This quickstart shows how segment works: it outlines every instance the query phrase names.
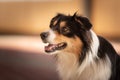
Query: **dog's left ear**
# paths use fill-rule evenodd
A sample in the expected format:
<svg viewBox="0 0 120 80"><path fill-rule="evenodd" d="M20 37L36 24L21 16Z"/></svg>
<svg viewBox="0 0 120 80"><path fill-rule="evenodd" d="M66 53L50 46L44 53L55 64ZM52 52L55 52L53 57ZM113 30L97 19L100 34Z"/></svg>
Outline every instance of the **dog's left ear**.
<svg viewBox="0 0 120 80"><path fill-rule="evenodd" d="M92 25L89 20L88 18L80 16L77 16L75 12L73 16L71 17L73 18L75 18L73 19L82 25L82 29L83 28L87 30L90 30L92 26Z"/></svg>

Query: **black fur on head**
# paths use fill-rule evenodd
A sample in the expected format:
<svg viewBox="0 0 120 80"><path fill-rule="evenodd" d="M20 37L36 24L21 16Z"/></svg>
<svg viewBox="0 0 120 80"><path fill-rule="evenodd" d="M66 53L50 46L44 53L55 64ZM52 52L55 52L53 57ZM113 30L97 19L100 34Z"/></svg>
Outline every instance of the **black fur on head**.
<svg viewBox="0 0 120 80"><path fill-rule="evenodd" d="M90 30L92 26L92 25L88 19L88 18L82 16L78 16L77 13L73 13L75 14L72 16L69 15L67 16L63 14L61 14L59 13L58 15L53 18L52 18L50 26L51 28L53 25L53 21L54 23L57 19L57 23L59 23L61 21L65 21L69 24L68 25L70 24L74 26L75 24L75 26L79 26L79 28L86 31L86 30ZM55 26L55 25L54 24L54 26ZM72 26L71 25L71 27L72 27Z"/></svg>
<svg viewBox="0 0 120 80"><path fill-rule="evenodd" d="M75 14L72 16L74 20L80 23L81 25L82 23L82 28L88 30L90 30L92 26L92 25L88 19L88 18L80 16L77 16L77 13L73 13Z"/></svg>

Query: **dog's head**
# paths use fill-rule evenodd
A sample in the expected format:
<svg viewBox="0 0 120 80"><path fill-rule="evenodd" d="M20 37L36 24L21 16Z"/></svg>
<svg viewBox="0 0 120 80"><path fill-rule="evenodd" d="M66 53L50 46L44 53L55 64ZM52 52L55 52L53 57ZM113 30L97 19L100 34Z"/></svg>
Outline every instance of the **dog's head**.
<svg viewBox="0 0 120 80"><path fill-rule="evenodd" d="M83 47L87 47L90 42L89 37L90 39L89 30L90 30L92 26L88 19L85 17L80 16L76 15L76 13L72 16L68 15L68 16L63 14L59 14L52 18L51 22L50 23L50 30L46 32L44 32L40 34L41 38L42 39L44 43L48 43L48 46L45 46L45 51L48 53L55 53L59 51L59 52L63 51L73 53L80 53L80 51L81 51Z"/></svg>

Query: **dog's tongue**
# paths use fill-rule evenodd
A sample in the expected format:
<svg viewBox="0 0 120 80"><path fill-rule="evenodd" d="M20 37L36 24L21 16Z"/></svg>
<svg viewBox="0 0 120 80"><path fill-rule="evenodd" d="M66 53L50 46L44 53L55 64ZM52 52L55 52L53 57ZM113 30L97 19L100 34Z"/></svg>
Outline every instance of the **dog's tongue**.
<svg viewBox="0 0 120 80"><path fill-rule="evenodd" d="M56 48L57 44L50 44L47 46L45 46L45 51L48 52L52 52L56 50Z"/></svg>

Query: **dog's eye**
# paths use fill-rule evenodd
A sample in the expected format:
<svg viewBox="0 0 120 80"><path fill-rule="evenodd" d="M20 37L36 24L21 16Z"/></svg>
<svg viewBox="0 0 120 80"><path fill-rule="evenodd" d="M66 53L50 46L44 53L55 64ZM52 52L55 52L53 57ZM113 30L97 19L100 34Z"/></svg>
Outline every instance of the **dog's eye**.
<svg viewBox="0 0 120 80"><path fill-rule="evenodd" d="M62 29L62 33L66 34L69 33L70 33L70 31L69 27L63 27Z"/></svg>

